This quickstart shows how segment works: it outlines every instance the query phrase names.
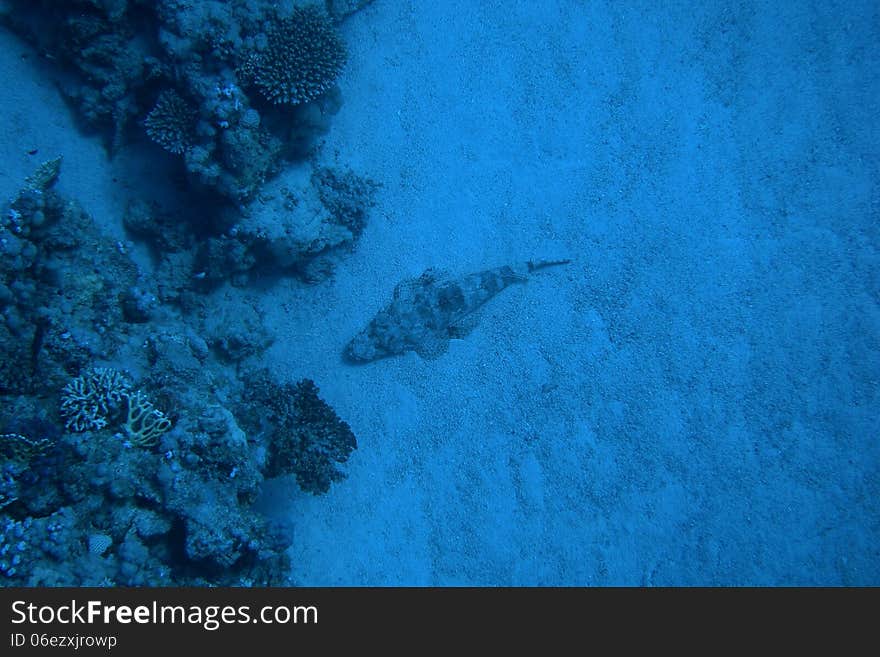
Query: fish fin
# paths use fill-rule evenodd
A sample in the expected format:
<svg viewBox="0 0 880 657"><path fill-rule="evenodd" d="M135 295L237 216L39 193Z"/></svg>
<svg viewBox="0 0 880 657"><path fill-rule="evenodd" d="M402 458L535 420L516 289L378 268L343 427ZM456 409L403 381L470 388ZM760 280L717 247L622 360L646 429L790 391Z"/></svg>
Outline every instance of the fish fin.
<svg viewBox="0 0 880 657"><path fill-rule="evenodd" d="M394 300L402 298L412 297L417 289L426 287L434 284L438 281L440 281L450 277L449 271L436 267L429 267L420 276L401 280L394 288L393 296Z"/></svg>
<svg viewBox="0 0 880 657"><path fill-rule="evenodd" d="M434 360L439 358L448 351L449 344L449 340L438 336L432 336L422 341L415 350L420 356L426 360Z"/></svg>
<svg viewBox="0 0 880 657"><path fill-rule="evenodd" d="M407 298L413 296L413 290L423 284L422 283L421 278L408 278L400 281L395 287L393 293L393 298L396 300L402 298Z"/></svg>
<svg viewBox="0 0 880 657"><path fill-rule="evenodd" d="M436 267L430 267L424 271L418 279L421 284L431 284L445 279L450 278L450 272L444 268Z"/></svg>
<svg viewBox="0 0 880 657"><path fill-rule="evenodd" d="M449 326L448 331L450 337L456 339L460 339L465 337L473 331L479 323L480 319L480 312L471 312Z"/></svg>

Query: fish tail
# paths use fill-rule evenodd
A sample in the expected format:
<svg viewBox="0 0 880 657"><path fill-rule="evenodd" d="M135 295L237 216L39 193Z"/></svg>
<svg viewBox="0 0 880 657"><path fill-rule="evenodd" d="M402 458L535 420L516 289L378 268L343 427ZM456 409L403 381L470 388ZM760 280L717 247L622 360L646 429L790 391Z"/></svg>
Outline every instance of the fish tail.
<svg viewBox="0 0 880 657"><path fill-rule="evenodd" d="M527 262L527 269L529 273L549 267L565 265L570 263L571 259L562 259L560 260L539 260L535 261L531 260Z"/></svg>

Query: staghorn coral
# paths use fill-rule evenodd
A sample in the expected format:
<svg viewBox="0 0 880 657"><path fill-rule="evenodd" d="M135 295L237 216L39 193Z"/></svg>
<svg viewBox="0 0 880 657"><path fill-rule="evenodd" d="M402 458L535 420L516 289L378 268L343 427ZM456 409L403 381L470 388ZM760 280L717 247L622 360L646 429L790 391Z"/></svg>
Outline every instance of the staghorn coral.
<svg viewBox="0 0 880 657"><path fill-rule="evenodd" d="M253 81L262 94L274 104L288 104L295 105L316 99L331 87L342 70L347 58L346 51L326 12L315 6L294 9L292 16L279 19L268 32L268 48L254 56L250 63Z"/></svg>
<svg viewBox="0 0 880 657"><path fill-rule="evenodd" d="M194 109L178 93L172 90L165 90L159 96L154 107L144 121L145 130L150 139L169 152L176 154L183 154L192 145L194 128L193 121Z"/></svg>

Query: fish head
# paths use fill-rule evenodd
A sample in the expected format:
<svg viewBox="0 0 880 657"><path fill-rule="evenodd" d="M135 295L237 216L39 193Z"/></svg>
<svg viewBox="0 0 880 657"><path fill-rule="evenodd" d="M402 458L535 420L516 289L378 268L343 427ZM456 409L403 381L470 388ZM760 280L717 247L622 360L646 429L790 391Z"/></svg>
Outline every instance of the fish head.
<svg viewBox="0 0 880 657"><path fill-rule="evenodd" d="M365 363L382 357L385 355L383 351L377 348L371 335L366 331L362 331L355 336L346 346L343 352L344 359L351 363Z"/></svg>

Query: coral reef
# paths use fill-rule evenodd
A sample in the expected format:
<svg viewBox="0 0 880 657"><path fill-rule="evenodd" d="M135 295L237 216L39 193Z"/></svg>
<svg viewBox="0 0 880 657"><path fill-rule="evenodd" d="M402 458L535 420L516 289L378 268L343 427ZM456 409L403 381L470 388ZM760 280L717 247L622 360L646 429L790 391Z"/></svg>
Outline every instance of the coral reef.
<svg viewBox="0 0 880 657"><path fill-rule="evenodd" d="M0 376L0 394L15 391L32 391L41 386L64 385L72 373L81 371L101 357L112 357L122 340L110 328L123 320L123 311L118 299L123 290L137 283L137 270L120 248L99 235L87 213L75 202L64 199L53 189L62 161L58 157L40 166L6 207L0 220Z"/></svg>
<svg viewBox="0 0 880 657"><path fill-rule="evenodd" d="M248 335L259 318L240 311L241 325L219 321L196 330L162 300L155 301L149 322L132 322L124 310L133 288L148 291L154 284L130 261L127 252L97 234L90 216L54 191L60 159L41 166L4 210L0 244L14 255L0 260L0 279L9 293L3 298L0 343L5 367L0 392L0 584L37 586L76 585L287 585L289 536L252 509L265 478L291 471L305 488L317 492L342 476L333 466L347 459L355 437L313 390L291 387L291 413L279 432L265 432L239 418L262 412L257 404L232 409L227 400L245 398L251 381L228 363L259 355L271 338Z"/></svg>
<svg viewBox="0 0 880 657"><path fill-rule="evenodd" d="M335 223L348 229L355 240L360 236L366 226L368 208L372 205L377 184L372 180L358 176L350 171L341 172L328 167L320 167L313 175L313 181L323 205L330 213Z"/></svg>
<svg viewBox="0 0 880 657"><path fill-rule="evenodd" d="M60 5L52 0L8 0L11 10L0 14L2 22L52 58L64 72L60 88L87 124L104 134L113 152L142 134L178 158L193 182L235 204L252 198L289 156L302 156L327 124L316 120L312 110L300 111L301 106L311 107L320 115L334 112L339 102L325 102L345 62L345 48L327 12L317 4L276 3L270 0L238 0L185 3L174 0L96 2L92 0L74 0Z"/></svg>
<svg viewBox="0 0 880 657"><path fill-rule="evenodd" d="M331 276L335 258L355 244L365 225L376 186L367 178L318 164L314 146L342 101L336 81L346 62L346 48L333 22L358 10L365 2L305 3L240 0L183 3L173 0L95 2L91 0L73 0L62 7L50 0L8 0L11 10L0 14L0 20L49 55L65 73L61 88L87 124L104 133L114 152L144 135L164 152L153 156L173 158L191 184L185 197L199 212L184 205L166 212L150 199L135 199L124 216L124 225L133 237L147 241L160 267L155 291L131 284L121 292L123 318L130 323L147 323L155 317L155 302L191 304L190 292L207 292L226 280L241 286L264 274L282 272L312 283ZM45 220L46 211L36 206L43 202L38 193L21 198L11 209L12 221L25 212L35 227ZM97 281L84 281L83 290L90 290ZM280 170L285 169L284 181L275 185ZM25 237L30 226L18 227Z"/></svg>
<svg viewBox="0 0 880 657"><path fill-rule="evenodd" d="M105 131L112 146L116 147L123 141L125 131L141 117L143 99L152 84L164 74L164 67L150 47L150 40L138 38L135 16L139 10L136 3L123 0L112 2L73 0L62 4L48 0L22 0L9 3L11 9L0 17L8 26L34 43L39 51L63 64L67 73L58 83L61 91L91 127Z"/></svg>
<svg viewBox="0 0 880 657"><path fill-rule="evenodd" d="M143 199L130 199L123 217L123 224L126 230L134 237L147 242L156 257L160 258L169 254L183 251L191 247L193 242L192 232L181 218L165 210L156 202Z"/></svg>
<svg viewBox="0 0 880 657"><path fill-rule="evenodd" d="M0 584L23 586L287 585L289 536L253 510L265 478L291 474L308 493L325 493L345 476L341 468L357 445L353 431L320 396L313 380L277 384L266 374L253 378L247 368L274 340L252 309L233 308L228 314L210 312L210 291L221 284L244 285L268 274L292 275L311 283L331 275L335 257L354 247L364 229L377 184L350 171L320 165L315 143L342 102L337 80L346 60L345 48L333 22L351 14L367 2L327 2L327 9L291 0L208 0L196 3L165 0L5 0L0 21L26 39L58 69L61 90L85 124L104 135L111 154L136 140L185 187L168 210L152 198L132 199L121 222L132 237L147 244L152 267L134 264L134 243L108 240L82 206L55 191L63 159L45 161L2 210L0 227Z"/></svg>
<svg viewBox="0 0 880 657"><path fill-rule="evenodd" d="M252 306L246 305L219 311L206 318L203 325L203 334L209 346L221 361L231 363L239 363L248 358L262 353L273 343L273 337L265 328L260 314Z"/></svg>
<svg viewBox="0 0 880 657"><path fill-rule="evenodd" d="M27 474L33 464L38 463L52 447L52 441L44 437L33 439L18 433L0 434L0 463L2 467L0 483L0 510L20 499L20 482Z"/></svg>

